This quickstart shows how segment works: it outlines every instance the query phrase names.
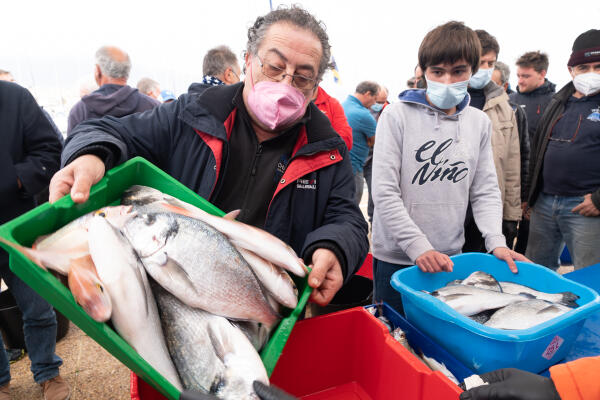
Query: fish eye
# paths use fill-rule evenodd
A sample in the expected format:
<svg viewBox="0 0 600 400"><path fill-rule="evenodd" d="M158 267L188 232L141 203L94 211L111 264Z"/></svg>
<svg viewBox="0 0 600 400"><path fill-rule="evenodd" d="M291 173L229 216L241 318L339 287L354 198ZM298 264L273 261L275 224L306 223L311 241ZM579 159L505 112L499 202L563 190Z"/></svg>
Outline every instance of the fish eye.
<svg viewBox="0 0 600 400"><path fill-rule="evenodd" d="M144 221L146 225L150 225L152 224L156 221L156 217L154 215L150 214L145 214L143 217Z"/></svg>
<svg viewBox="0 0 600 400"><path fill-rule="evenodd" d="M105 218L106 217L106 213L102 210L98 210L95 215Z"/></svg>
<svg viewBox="0 0 600 400"><path fill-rule="evenodd" d="M103 293L104 293L104 289L103 289L102 285L98 284L96 284L96 287Z"/></svg>

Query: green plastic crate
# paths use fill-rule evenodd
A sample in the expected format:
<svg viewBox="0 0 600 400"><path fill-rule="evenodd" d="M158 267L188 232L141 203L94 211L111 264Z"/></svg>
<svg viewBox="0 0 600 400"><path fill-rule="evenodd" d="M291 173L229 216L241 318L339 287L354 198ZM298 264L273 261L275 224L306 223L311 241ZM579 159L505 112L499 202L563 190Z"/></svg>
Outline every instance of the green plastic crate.
<svg viewBox="0 0 600 400"><path fill-rule="evenodd" d="M89 200L83 204L75 204L68 195L53 204L46 203L16 218L0 227L0 236L10 241L29 247L39 235L51 233L73 220L87 213L105 206L119 204L121 195L129 187L136 184L150 186L196 206L212 214L222 216L223 212L207 201L143 158L137 157L108 171L103 179L92 187ZM10 267L12 271L89 336L140 377L169 399L178 400L180 392L142 358L112 329L107 324L94 321L75 301L70 291L53 276L33 263L18 251L1 243L10 255ZM299 301L296 309L287 311L261 353L261 357L269 375L273 370L297 319L304 308L311 292L306 279L298 279L294 276L299 292Z"/></svg>

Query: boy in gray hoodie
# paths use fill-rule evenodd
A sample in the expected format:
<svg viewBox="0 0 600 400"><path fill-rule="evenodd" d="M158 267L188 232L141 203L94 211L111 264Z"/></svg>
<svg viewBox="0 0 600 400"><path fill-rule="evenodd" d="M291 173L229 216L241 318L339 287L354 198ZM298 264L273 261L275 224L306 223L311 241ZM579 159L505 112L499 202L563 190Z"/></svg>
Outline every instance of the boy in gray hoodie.
<svg viewBox="0 0 600 400"><path fill-rule="evenodd" d="M377 127L373 166L373 197L375 205L373 229L374 281L376 301L385 301L397 310L402 311L400 296L390 285L391 275L400 268L415 264L424 272L452 271L453 264L449 256L460 253L464 242L463 224L470 197L476 223L485 240L486 248L498 258L506 261L513 272L518 272L514 260L528 261L525 257L509 249L501 228L503 211L491 146L491 122L483 112L469 105L470 100L467 90L470 77L478 68L481 49L479 39L473 30L458 22L449 22L436 28L427 34L419 48L419 62L427 82L427 89L414 89L400 93L400 102L388 106L382 114Z"/></svg>

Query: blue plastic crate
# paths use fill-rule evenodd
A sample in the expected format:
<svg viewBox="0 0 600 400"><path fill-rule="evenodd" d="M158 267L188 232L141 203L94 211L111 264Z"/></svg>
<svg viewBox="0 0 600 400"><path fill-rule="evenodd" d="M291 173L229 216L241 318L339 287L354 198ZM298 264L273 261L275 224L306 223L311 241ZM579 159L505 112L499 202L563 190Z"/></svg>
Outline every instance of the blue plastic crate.
<svg viewBox="0 0 600 400"><path fill-rule="evenodd" d="M409 345L418 353L419 351L428 357L433 358L437 361L444 364L453 375L461 382L466 378L475 373L466 366L411 324L396 311L387 304L384 303L380 305L371 305L364 307L367 309L375 308L377 310L374 316L379 317L381 312L391 324L393 329L400 328L406 335Z"/></svg>
<svg viewBox="0 0 600 400"><path fill-rule="evenodd" d="M468 253L452 257L454 264L453 272L443 272L434 274L424 273L415 266L398 271L392 276L391 284L401 295L407 320L443 347L465 365L477 373L483 373L500 368L513 367L537 373L562 360L569 351L587 318L590 314L600 310L600 296L592 289L562 277L549 269L535 264L517 262L519 273L514 275L505 263L490 255L479 253ZM581 297L578 301L579 307L568 313L531 328L520 330L502 330L481 325L460 314L447 305L421 290L430 292L444 286L451 280L463 279L476 270L484 271L491 274L500 281L510 281L528 286L540 291L549 292L571 291Z"/></svg>

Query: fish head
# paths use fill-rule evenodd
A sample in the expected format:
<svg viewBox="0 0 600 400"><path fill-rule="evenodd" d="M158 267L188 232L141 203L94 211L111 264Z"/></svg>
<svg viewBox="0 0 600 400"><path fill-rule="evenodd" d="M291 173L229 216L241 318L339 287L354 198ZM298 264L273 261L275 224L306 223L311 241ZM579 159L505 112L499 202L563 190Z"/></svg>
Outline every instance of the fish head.
<svg viewBox="0 0 600 400"><path fill-rule="evenodd" d="M125 225L123 230L125 234L138 254L140 258L145 258L151 256L165 247L169 239L177 235L179 226L175 218L163 213L144 213L136 216L128 221Z"/></svg>
<svg viewBox="0 0 600 400"><path fill-rule="evenodd" d="M90 317L99 322L104 322L111 318L112 310L112 304L109 295L99 277L97 273L93 262L90 255L72 260L68 275L68 281L69 287L76 301Z"/></svg>
<svg viewBox="0 0 600 400"><path fill-rule="evenodd" d="M136 213L131 205L121 205L119 206L109 206L99 209L93 213L93 216L99 216L105 218L109 222L116 228L121 229L125 224L128 221L136 215Z"/></svg>

